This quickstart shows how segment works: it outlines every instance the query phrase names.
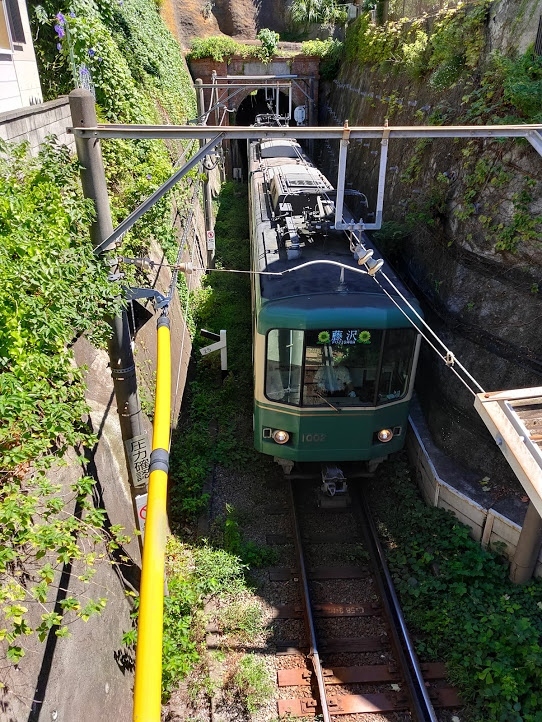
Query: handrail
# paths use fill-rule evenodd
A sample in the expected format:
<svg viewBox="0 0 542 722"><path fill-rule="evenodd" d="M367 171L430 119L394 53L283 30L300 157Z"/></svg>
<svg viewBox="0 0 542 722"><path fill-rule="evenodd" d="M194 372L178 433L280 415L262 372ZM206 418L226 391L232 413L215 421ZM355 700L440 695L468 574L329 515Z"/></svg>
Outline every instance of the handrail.
<svg viewBox="0 0 542 722"><path fill-rule="evenodd" d="M161 714L162 652L165 562L165 549L168 526L166 508L170 431L171 385L171 343L169 317L164 314L157 321L157 369L156 392L146 520L143 553L135 669L133 722L160 722Z"/></svg>

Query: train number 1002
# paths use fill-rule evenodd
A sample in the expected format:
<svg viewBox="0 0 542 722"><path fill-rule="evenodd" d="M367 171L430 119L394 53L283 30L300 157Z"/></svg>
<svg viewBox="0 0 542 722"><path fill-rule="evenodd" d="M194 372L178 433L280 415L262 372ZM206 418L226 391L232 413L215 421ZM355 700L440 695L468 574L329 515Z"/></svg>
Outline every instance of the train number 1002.
<svg viewBox="0 0 542 722"><path fill-rule="evenodd" d="M302 434L301 438L301 442L316 443L324 442L326 438L326 434L318 433L309 433L307 434Z"/></svg>

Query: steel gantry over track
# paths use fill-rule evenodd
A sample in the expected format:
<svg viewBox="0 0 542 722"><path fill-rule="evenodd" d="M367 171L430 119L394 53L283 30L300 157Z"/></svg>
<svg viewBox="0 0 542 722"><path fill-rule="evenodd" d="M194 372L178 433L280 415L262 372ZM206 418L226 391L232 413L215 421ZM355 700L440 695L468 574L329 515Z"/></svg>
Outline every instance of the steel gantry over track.
<svg viewBox="0 0 542 722"><path fill-rule="evenodd" d="M219 125L221 110L223 118L226 112L232 112L229 106L234 99L246 92L261 89L266 90L266 98L274 103L276 116L280 116L279 107L279 97L280 91L286 91L288 95L288 112L285 118L288 122L292 118L293 96L294 86L310 103L314 102L311 96L301 86L301 82L307 82L308 78L292 74L284 75L239 75L217 76L213 70L211 83L200 83L196 81L196 88L211 90L208 110L203 113L199 120L207 121L212 112L214 116L215 125ZM271 96L267 96L267 91L271 91Z"/></svg>
<svg viewBox="0 0 542 722"><path fill-rule="evenodd" d="M336 217L335 228L339 230L380 230L382 223L388 150L389 143L395 139L414 139L465 138L470 139L525 138L542 157L542 125L452 126L410 126L350 127L347 120L343 127L252 127L205 126L99 125L93 128L72 127L67 130L77 137L99 139L158 139L183 140L196 139L206 143L191 161L180 169L122 223L101 245L100 251L115 241L131 227L133 223L193 167L204 156L211 153L224 140L255 140L293 137L299 140L321 139L336 140L340 142L337 180ZM344 223L343 214L348 146L351 140L374 139L381 141L381 149L375 219L374 223Z"/></svg>

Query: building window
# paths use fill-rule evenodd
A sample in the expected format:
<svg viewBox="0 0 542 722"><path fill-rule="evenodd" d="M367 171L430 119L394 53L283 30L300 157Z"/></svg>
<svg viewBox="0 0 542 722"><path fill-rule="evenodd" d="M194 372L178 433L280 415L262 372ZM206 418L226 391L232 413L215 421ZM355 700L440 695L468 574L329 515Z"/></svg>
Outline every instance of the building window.
<svg viewBox="0 0 542 722"><path fill-rule="evenodd" d="M7 25L7 23L2 2L2 6L0 6L0 60L11 60L11 47Z"/></svg>
<svg viewBox="0 0 542 722"><path fill-rule="evenodd" d="M18 0L3 0L7 12L7 16L11 37L13 43L26 43Z"/></svg>

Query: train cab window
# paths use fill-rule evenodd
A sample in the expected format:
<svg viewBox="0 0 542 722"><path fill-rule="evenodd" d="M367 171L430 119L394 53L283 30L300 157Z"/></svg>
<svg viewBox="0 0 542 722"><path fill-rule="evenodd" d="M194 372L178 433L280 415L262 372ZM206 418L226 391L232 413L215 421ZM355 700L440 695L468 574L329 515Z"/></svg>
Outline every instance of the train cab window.
<svg viewBox="0 0 542 722"><path fill-rule="evenodd" d="M303 391L303 406L328 405L353 406L374 405L376 392L383 333L377 330L369 332L358 329L341 329L343 330L306 331L305 363Z"/></svg>
<svg viewBox="0 0 542 722"><path fill-rule="evenodd" d="M386 332L383 346L382 363L378 389L378 398L377 403L380 405L401 398L407 394L410 383L410 378L417 334L415 330L411 328L391 329Z"/></svg>
<svg viewBox="0 0 542 722"><path fill-rule="evenodd" d="M265 389L265 395L270 400L298 406L300 404L304 333L303 331L284 329L273 329L267 335L267 351Z"/></svg>

